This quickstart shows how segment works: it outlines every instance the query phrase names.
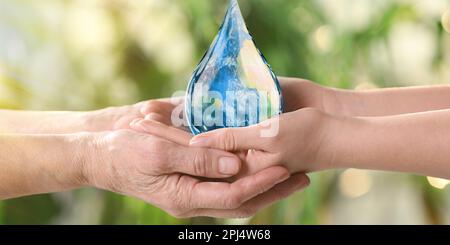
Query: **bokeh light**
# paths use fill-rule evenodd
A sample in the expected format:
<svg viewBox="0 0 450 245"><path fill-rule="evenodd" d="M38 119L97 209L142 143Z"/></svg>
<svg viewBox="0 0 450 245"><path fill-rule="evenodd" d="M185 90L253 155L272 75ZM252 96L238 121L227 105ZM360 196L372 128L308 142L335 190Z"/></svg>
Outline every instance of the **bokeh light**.
<svg viewBox="0 0 450 245"><path fill-rule="evenodd" d="M333 35L332 30L329 26L325 25L323 25L318 28L314 33L314 39L316 47L322 52L328 52L331 50L333 43Z"/></svg>
<svg viewBox="0 0 450 245"><path fill-rule="evenodd" d="M372 181L371 177L366 170L348 169L341 174L339 178L339 189L342 194L350 198L355 198L360 197L368 193L372 186Z"/></svg>
<svg viewBox="0 0 450 245"><path fill-rule="evenodd" d="M444 29L449 33L450 33L450 9L446 11L445 11L443 15L442 14L441 22Z"/></svg>
<svg viewBox="0 0 450 245"><path fill-rule="evenodd" d="M450 185L450 181L446 179L431 177L427 177L427 181L428 181L430 185L438 189L444 189L449 183Z"/></svg>

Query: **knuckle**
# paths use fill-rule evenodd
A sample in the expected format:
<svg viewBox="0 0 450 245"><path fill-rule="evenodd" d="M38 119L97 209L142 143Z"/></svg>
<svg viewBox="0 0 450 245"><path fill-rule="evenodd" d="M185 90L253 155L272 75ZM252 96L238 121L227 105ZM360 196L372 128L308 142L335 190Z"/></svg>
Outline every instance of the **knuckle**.
<svg viewBox="0 0 450 245"><path fill-rule="evenodd" d="M152 138L151 140L151 144L154 151L158 152L163 151L167 151L167 150L169 146L166 142L160 139L156 138Z"/></svg>
<svg viewBox="0 0 450 245"><path fill-rule="evenodd" d="M233 132L234 131L227 129L229 130L224 130L220 133L219 138L222 139L221 142L221 147L226 150L235 150L237 145L235 136Z"/></svg>
<svg viewBox="0 0 450 245"><path fill-rule="evenodd" d="M161 157L154 161L155 172L156 171L158 173L169 173L171 170L170 164L168 164L168 162L163 158Z"/></svg>
<svg viewBox="0 0 450 245"><path fill-rule="evenodd" d="M208 154L204 151L197 151L194 156L193 161L193 171L196 176L206 176L208 173L210 169L208 164L209 162L209 158Z"/></svg>
<svg viewBox="0 0 450 245"><path fill-rule="evenodd" d="M155 172L158 174L169 174L172 170L172 164L170 164L167 160L162 157L159 158L159 159L154 162L156 162L155 167Z"/></svg>
<svg viewBox="0 0 450 245"><path fill-rule="evenodd" d="M152 135L148 135L150 136L146 136L150 139L151 142L152 148L155 151L163 153L166 155L175 154L177 151L181 150L180 149L179 145L176 144L171 141L167 140L163 138L157 137Z"/></svg>
<svg viewBox="0 0 450 245"><path fill-rule="evenodd" d="M169 161L169 155L165 153L170 146L165 142L161 140L154 140L152 143L152 152L156 155L151 158L154 159L152 163L156 170L157 170L163 173L167 173L172 170L173 165L174 164Z"/></svg>

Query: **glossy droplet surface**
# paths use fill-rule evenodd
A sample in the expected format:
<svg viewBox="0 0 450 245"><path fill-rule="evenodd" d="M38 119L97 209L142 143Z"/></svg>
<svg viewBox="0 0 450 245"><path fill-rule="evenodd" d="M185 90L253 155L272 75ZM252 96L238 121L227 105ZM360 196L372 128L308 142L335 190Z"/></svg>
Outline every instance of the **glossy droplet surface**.
<svg viewBox="0 0 450 245"><path fill-rule="evenodd" d="M188 86L186 98L186 117L190 128L193 134L197 134L224 127L243 127L259 123L272 117L281 114L283 110L283 102L281 90L278 80L263 56L256 47L243 19L237 0L231 0L227 13L217 36L195 71Z"/></svg>

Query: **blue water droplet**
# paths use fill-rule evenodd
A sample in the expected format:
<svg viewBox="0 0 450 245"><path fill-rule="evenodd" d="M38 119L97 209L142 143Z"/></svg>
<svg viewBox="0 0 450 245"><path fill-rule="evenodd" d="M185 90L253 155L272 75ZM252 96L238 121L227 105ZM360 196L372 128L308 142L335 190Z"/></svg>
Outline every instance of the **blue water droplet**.
<svg viewBox="0 0 450 245"><path fill-rule="evenodd" d="M247 28L239 7L237 0L231 0L225 18L217 36L195 71L188 86L186 98L186 117L190 128L193 134L197 134L225 127L244 127L259 123L283 112L283 100L280 86L277 78L271 69L261 52L257 49Z"/></svg>

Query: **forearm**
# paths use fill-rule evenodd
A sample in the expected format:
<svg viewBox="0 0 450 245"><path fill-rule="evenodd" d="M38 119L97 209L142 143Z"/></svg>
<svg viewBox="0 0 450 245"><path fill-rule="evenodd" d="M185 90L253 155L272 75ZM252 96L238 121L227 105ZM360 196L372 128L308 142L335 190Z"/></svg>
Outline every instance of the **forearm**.
<svg viewBox="0 0 450 245"><path fill-rule="evenodd" d="M111 130L113 126L111 125L114 120L112 117L108 119L105 115L104 110L88 112L54 112L32 111L22 111L0 110L0 133L9 134L60 134L81 132L85 131L87 132Z"/></svg>
<svg viewBox="0 0 450 245"><path fill-rule="evenodd" d="M378 89L363 91L344 90L325 87L319 85L305 80L294 78L280 78L280 80L286 102L286 112L294 111L306 107L313 107L333 115L352 116L364 116L368 117L377 116L383 116L412 113L445 109L450 109L450 85L437 86L396 88Z"/></svg>
<svg viewBox="0 0 450 245"><path fill-rule="evenodd" d="M450 110L428 112L375 118L346 118L334 119L335 123L330 129L335 130L332 142L332 160L334 167L343 168L358 168L404 172L446 178L450 178Z"/></svg>
<svg viewBox="0 0 450 245"><path fill-rule="evenodd" d="M86 143L84 137L81 133L80 135L51 135L47 136L39 135L0 135L0 199L4 199L34 194L55 192L68 190L79 187L84 184L84 164L87 156L81 153L86 151L82 145Z"/></svg>
<svg viewBox="0 0 450 245"><path fill-rule="evenodd" d="M330 111L334 111L341 115L354 116L365 116L369 117L376 116L384 116L438 110L450 108L450 86L442 86L416 87L394 88L380 89L364 91L356 91L333 89L334 96L330 96L325 103L325 107Z"/></svg>

